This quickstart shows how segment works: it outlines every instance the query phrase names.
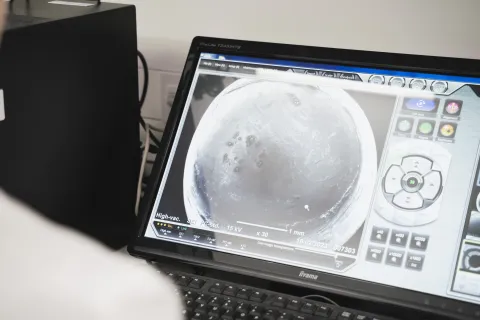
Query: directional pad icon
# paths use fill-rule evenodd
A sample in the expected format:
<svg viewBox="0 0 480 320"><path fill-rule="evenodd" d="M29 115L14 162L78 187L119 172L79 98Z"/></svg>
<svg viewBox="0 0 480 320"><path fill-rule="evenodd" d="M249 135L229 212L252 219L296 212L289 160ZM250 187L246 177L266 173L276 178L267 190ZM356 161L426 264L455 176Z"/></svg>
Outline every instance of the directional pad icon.
<svg viewBox="0 0 480 320"><path fill-rule="evenodd" d="M383 189L387 200L400 209L407 210L420 210L428 207L437 199L441 192L442 188L442 175L440 171L432 169L433 165L433 161L425 157L416 155L403 157L401 164L392 164L387 171L383 181Z"/></svg>
<svg viewBox="0 0 480 320"><path fill-rule="evenodd" d="M393 224L404 226L419 226L431 223L438 219L441 213L441 207L444 191L445 180L449 171L451 159L451 153L439 143L428 141L409 139L390 146L385 157L382 178L379 185L374 207L376 212L382 217Z"/></svg>

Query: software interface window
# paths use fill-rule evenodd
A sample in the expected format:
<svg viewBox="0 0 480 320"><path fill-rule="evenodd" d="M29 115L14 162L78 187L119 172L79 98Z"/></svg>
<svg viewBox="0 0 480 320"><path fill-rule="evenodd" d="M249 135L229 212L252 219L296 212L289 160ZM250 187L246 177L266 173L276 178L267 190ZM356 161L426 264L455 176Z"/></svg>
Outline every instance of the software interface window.
<svg viewBox="0 0 480 320"><path fill-rule="evenodd" d="M315 64L203 53L200 58L189 95L145 236L180 243L267 260L462 300L480 303L480 177L478 173L480 130L480 112L479 79L472 78L342 66Z"/></svg>

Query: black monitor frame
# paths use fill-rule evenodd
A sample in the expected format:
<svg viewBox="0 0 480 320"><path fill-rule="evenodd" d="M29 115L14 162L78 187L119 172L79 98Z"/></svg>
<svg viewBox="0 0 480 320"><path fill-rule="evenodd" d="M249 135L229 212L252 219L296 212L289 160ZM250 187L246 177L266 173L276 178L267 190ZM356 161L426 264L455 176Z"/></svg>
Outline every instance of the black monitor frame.
<svg viewBox="0 0 480 320"><path fill-rule="evenodd" d="M192 42L161 143L160 150L153 168L150 181L142 204L134 235L128 249L132 255L152 260L160 260L170 258L190 264L258 277L278 282L291 284L367 300L391 304L460 319L477 319L475 312L480 311L480 306L474 304L400 288L292 266L205 249L144 237L149 219L179 124L185 104L201 52L242 55L254 57L318 63L325 63L384 69L389 69L460 76L480 77L480 60L374 52L255 42L201 37L195 37ZM302 270L318 276L316 280L302 278L298 275Z"/></svg>

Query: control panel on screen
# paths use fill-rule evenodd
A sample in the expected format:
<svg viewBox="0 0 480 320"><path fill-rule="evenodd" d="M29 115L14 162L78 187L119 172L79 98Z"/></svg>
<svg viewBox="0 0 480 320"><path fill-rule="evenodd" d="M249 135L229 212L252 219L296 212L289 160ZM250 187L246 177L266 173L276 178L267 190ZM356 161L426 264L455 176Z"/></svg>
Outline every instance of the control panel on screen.
<svg viewBox="0 0 480 320"><path fill-rule="evenodd" d="M200 58L146 231L146 237L196 246L280 263L467 301L480 303L480 176L478 172L480 131L480 79L455 76L416 73L335 65L316 64L204 53ZM308 280L308 272L298 275Z"/></svg>

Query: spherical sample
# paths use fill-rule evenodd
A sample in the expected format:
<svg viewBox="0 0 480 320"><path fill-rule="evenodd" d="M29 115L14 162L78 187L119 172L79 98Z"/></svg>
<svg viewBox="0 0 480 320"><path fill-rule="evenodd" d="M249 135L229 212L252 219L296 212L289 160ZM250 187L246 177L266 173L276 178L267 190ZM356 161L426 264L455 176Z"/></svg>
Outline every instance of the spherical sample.
<svg viewBox="0 0 480 320"><path fill-rule="evenodd" d="M369 129L367 142L374 145L373 135L362 110L343 90L269 81L238 80L223 91L212 103L200 122L188 152L184 177L184 198L188 215L198 215L205 221L226 225L241 221L283 229L293 229L306 233L320 233L329 228L352 208L352 202L358 189L362 168L362 162L367 160L369 167L376 166L376 152L370 152L366 157L359 132L358 121L366 121Z"/></svg>

